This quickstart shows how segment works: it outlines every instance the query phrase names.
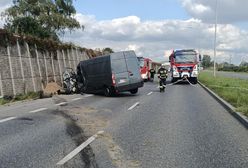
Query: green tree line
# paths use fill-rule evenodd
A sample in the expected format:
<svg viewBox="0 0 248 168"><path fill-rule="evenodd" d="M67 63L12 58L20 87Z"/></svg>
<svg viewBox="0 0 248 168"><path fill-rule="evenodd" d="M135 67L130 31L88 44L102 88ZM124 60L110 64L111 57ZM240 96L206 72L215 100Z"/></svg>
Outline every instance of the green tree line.
<svg viewBox="0 0 248 168"><path fill-rule="evenodd" d="M244 62L241 62L239 66L236 66L236 65L225 62L221 63L216 63L217 70L220 71L225 71L242 72L248 72L248 62L242 61ZM214 62L212 61L210 56L208 55L203 55L202 61L201 63L204 69L209 68L214 66Z"/></svg>

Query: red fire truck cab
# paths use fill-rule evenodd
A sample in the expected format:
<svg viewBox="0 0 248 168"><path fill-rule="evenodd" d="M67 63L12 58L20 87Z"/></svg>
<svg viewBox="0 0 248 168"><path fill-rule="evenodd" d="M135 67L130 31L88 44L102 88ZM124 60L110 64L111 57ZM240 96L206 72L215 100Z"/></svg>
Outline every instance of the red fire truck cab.
<svg viewBox="0 0 248 168"><path fill-rule="evenodd" d="M200 59L201 59L199 53L197 53L197 51L193 49L182 49L178 50L173 50L173 51L169 58L170 64L170 69L172 81L173 82L177 81L179 79L187 78L189 81L195 84L196 84L198 80L197 80L199 72L198 64Z"/></svg>

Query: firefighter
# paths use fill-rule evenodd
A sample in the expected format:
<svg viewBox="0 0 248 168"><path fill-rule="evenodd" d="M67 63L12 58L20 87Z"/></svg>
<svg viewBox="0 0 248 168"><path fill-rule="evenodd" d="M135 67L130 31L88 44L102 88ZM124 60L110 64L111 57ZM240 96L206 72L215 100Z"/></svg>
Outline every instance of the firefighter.
<svg viewBox="0 0 248 168"><path fill-rule="evenodd" d="M158 70L157 74L158 72L158 78L160 79L159 82L160 87L160 91L164 91L164 89L166 86L167 71L167 70L163 64Z"/></svg>
<svg viewBox="0 0 248 168"><path fill-rule="evenodd" d="M155 71L152 67L149 72L150 72L150 79L153 83Z"/></svg>

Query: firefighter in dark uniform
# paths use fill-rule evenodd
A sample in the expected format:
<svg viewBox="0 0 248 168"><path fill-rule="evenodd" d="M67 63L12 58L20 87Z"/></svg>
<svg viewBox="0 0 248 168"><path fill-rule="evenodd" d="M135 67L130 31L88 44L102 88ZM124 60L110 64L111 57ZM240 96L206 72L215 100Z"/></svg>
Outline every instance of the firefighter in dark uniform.
<svg viewBox="0 0 248 168"><path fill-rule="evenodd" d="M158 72L158 77L160 80L159 82L160 88L161 91L161 87L163 91L166 86L167 71L167 70L163 64L158 70L157 74Z"/></svg>
<svg viewBox="0 0 248 168"><path fill-rule="evenodd" d="M149 72L150 72L150 79L153 83L154 77L155 72L156 73L154 69L152 67Z"/></svg>

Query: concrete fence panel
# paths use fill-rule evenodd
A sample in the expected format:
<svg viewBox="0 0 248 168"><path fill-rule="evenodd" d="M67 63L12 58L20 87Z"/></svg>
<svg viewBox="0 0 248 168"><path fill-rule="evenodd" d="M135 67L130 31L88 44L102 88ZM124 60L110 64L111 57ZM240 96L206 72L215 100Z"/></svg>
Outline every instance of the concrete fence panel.
<svg viewBox="0 0 248 168"><path fill-rule="evenodd" d="M63 81L62 80L62 75L66 67L69 67L76 71L76 68L79 62L90 58L87 53L76 48L68 49L63 49L55 51L42 50L38 48L35 44L30 44L26 42L19 42L17 39L16 44L8 45L6 47L0 46L0 97L6 95L10 95L23 94L32 91L42 91L45 87L47 83L52 81L56 82L61 85Z"/></svg>

